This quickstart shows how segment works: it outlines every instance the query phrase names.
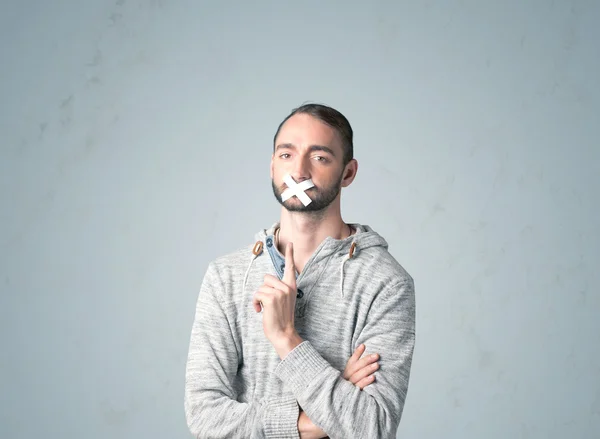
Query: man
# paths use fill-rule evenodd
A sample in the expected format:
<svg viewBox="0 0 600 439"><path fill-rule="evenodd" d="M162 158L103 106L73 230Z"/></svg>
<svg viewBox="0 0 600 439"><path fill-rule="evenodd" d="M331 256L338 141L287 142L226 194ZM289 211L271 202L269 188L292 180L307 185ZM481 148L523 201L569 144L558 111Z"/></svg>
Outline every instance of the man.
<svg viewBox="0 0 600 439"><path fill-rule="evenodd" d="M333 108L309 103L294 110L277 128L271 162L271 176L274 195L282 206L280 220L255 235L256 243L210 262L198 296L186 371L185 408L188 426L197 438L395 438L407 391L415 336L415 304L413 279L389 253L387 242L368 225L344 223L340 211L341 188L349 186L357 175L358 163L353 157L353 131L346 118ZM379 354L379 364L370 356Z"/></svg>

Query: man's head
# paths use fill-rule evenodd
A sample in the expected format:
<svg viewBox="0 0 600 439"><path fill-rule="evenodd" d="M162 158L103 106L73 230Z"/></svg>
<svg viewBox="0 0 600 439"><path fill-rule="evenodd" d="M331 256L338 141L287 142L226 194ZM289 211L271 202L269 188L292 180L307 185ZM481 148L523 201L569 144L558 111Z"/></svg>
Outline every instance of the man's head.
<svg viewBox="0 0 600 439"><path fill-rule="evenodd" d="M324 210L335 201L339 202L340 189L349 185L353 180L356 174L358 163L353 157L353 131L347 119L338 110L319 104L305 104L295 109L281 122L274 136L274 148L271 163L271 174L273 191L276 198L288 211L313 212ZM305 191L313 201L305 207L297 197L293 197L283 203L281 195L287 187L282 179L288 172L297 183L311 178L315 186Z"/></svg>

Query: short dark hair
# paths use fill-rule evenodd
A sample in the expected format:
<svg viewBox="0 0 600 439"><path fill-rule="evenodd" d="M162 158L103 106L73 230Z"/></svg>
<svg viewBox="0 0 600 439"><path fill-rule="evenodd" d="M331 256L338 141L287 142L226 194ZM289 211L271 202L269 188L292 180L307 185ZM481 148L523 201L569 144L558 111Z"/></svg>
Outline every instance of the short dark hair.
<svg viewBox="0 0 600 439"><path fill-rule="evenodd" d="M353 148L353 130L348 120L342 113L335 109L325 105L314 103L307 103L295 108L291 112L279 125L273 139L273 146L275 151L275 146L276 139L284 123L293 116L297 114L307 114L319 120L337 131L342 141L343 153L343 166L347 165L354 157Z"/></svg>

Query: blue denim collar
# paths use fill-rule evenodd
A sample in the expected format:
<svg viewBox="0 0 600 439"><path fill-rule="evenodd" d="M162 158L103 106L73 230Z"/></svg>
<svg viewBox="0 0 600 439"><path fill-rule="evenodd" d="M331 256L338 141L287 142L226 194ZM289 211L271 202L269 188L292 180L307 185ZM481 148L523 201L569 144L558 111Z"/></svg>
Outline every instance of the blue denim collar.
<svg viewBox="0 0 600 439"><path fill-rule="evenodd" d="M281 254L276 247L275 243L275 239L273 235L267 235L265 241L267 249L272 261L277 274L280 280L283 279L284 272L285 268L285 258ZM297 298L302 300L304 293L301 289L297 289ZM296 273L296 278L298 277L298 273Z"/></svg>
<svg viewBox="0 0 600 439"><path fill-rule="evenodd" d="M267 249L279 278L282 279L284 274L285 266L285 258L279 251L276 247L274 235L268 235L265 241ZM296 272L296 277L298 276Z"/></svg>

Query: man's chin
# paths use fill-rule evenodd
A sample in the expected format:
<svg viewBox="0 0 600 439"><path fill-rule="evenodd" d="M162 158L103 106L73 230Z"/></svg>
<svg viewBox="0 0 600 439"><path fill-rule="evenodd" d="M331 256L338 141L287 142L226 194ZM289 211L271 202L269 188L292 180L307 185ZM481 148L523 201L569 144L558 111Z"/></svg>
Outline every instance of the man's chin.
<svg viewBox="0 0 600 439"><path fill-rule="evenodd" d="M292 201L291 199L281 203L285 209L291 212L300 212L309 211L309 207L311 203L307 206L306 206L298 200L294 200Z"/></svg>
<svg viewBox="0 0 600 439"><path fill-rule="evenodd" d="M286 210L290 212L300 212L298 213L305 212L307 213L312 212L317 212L322 210L325 208L319 208L315 202L313 201L306 206L302 202L298 200L292 200L290 199L285 202L281 203Z"/></svg>

